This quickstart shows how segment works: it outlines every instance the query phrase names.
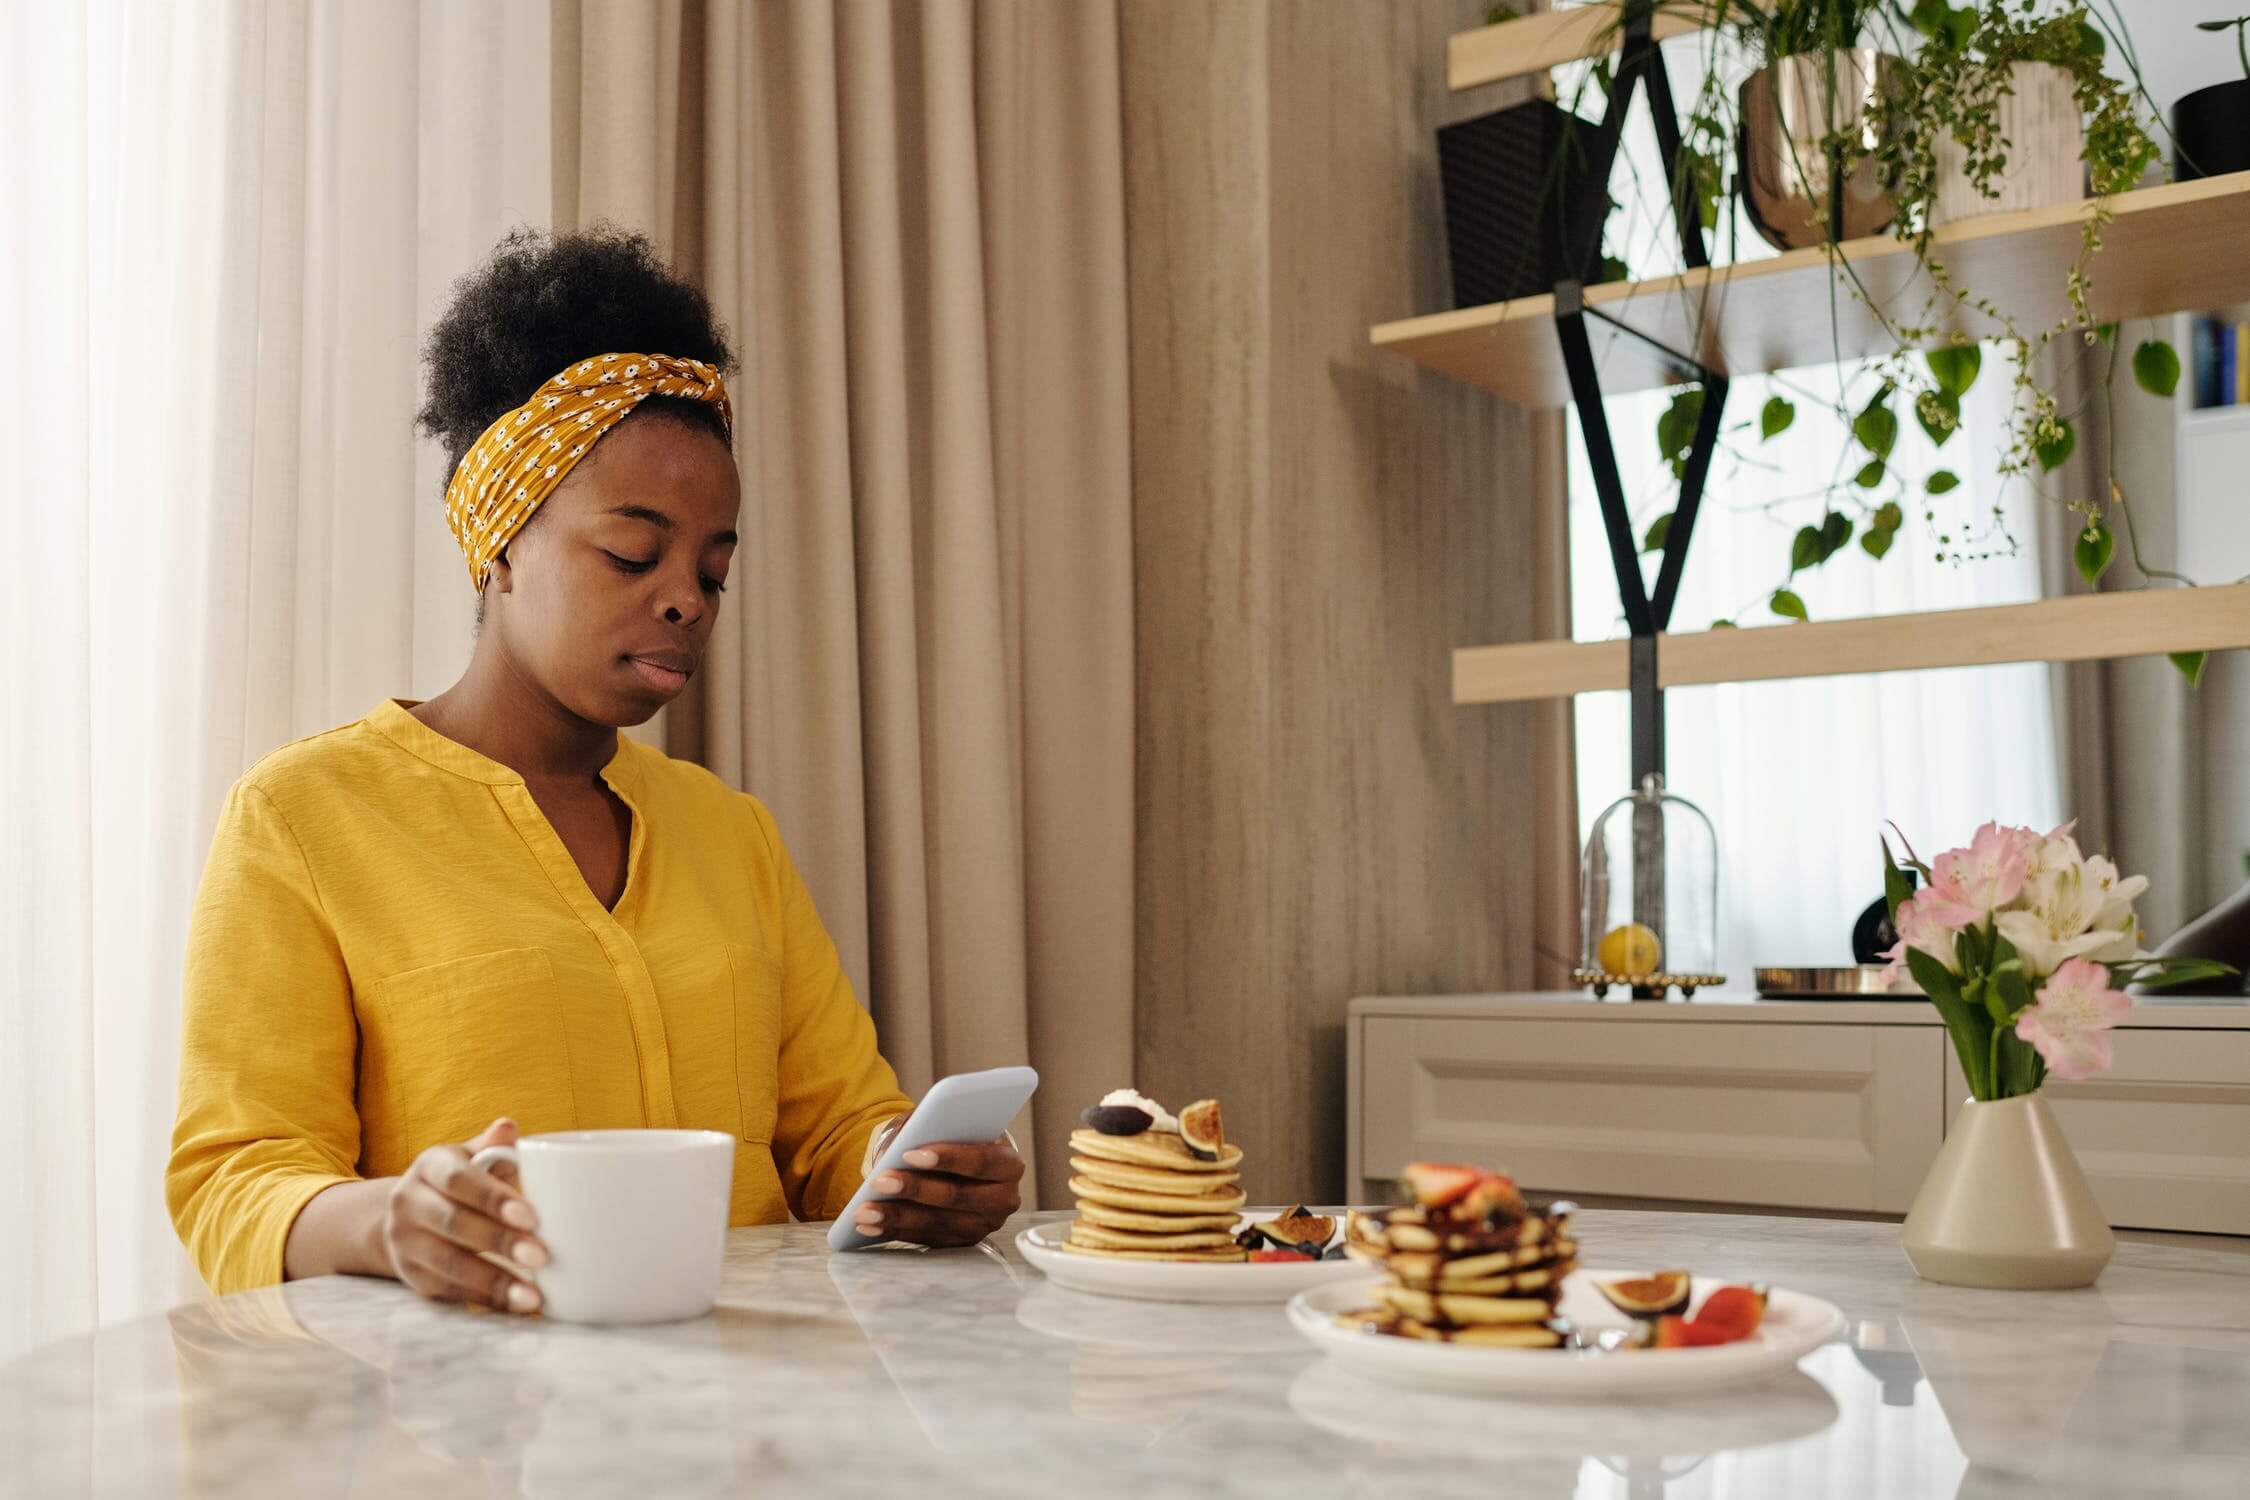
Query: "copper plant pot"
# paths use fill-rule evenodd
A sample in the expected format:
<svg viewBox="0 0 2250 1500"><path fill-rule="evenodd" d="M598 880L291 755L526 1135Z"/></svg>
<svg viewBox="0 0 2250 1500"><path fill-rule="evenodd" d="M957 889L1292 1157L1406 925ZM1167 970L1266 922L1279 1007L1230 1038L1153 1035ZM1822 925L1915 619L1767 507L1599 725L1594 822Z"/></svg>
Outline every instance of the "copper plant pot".
<svg viewBox="0 0 2250 1500"><path fill-rule="evenodd" d="M1841 238L1875 235L1892 223L1897 213L1872 154L1881 143L1882 101L1889 91L1904 86L1904 63L1875 49L1861 48L1783 57L1750 77L1739 94L1742 202L1753 227L1769 243L1782 250L1820 245L1831 237L1830 183L1840 174ZM1844 171L1842 143L1848 143L1853 161Z"/></svg>

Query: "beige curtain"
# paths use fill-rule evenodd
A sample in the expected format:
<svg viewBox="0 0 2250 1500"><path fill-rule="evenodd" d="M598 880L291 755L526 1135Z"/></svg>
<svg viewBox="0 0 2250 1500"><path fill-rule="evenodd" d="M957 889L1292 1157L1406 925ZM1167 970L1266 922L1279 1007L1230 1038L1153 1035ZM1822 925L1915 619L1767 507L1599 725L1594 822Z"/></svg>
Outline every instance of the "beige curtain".
<svg viewBox="0 0 2250 1500"><path fill-rule="evenodd" d="M2202 721L2204 701L2162 656L2052 665L2059 765L2065 804L2078 818L2081 844L2105 852L2130 872L2148 875L2152 884L2137 906L2152 941L2162 941L2236 887L2211 881L2201 800L2207 750ZM2044 592L2051 597L2090 591L2074 567L2074 547L2083 519L2059 502L2082 496L2107 496L2112 454L2144 560L2154 569L2180 568L2174 498L2174 411L2135 388L2127 361L2141 339L2171 336L2168 319L2126 322L2118 331L2119 358L2109 407L2100 398L2101 355L2087 356L2074 346L2041 352L2037 369L2074 421L2077 438L2069 462L2039 484L2042 496L2057 503L2041 505L2040 557ZM2124 518L2112 510L2108 523L2120 534L2116 556L2100 583L2105 590L2174 586L2142 577L2124 537Z"/></svg>
<svg viewBox="0 0 2250 1500"><path fill-rule="evenodd" d="M1133 1037L1133 656L1121 123L1114 6L862 0L625 4L556 0L553 25L556 226L606 219L646 230L712 294L739 347L746 544L701 696L671 713L664 742L770 802L910 1090L952 1071L1030 1060L1045 1081L1033 1113L1039 1174L1059 1192L1071 1117L1083 1102L1129 1079Z"/></svg>

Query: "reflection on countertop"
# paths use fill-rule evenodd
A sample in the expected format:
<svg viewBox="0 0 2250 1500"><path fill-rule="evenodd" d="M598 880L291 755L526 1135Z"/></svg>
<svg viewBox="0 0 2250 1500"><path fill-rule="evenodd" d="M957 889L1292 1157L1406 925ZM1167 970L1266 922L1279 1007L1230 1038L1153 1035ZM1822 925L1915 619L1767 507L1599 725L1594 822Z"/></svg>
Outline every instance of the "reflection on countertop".
<svg viewBox="0 0 2250 1500"><path fill-rule="evenodd" d="M1406 1392L1366 1383L1299 1344L1274 1306L1175 1307L1095 1298L1049 1286L1002 1239L977 1251L828 1256L817 1225L735 1231L720 1308L694 1323L635 1329L578 1328L426 1304L392 1284L338 1277L217 1300L55 1344L0 1369L0 1495L685 1496L729 1494L1274 1495L1277 1486L1376 1494L1410 1480L1417 1497L1929 1497L2250 1494L2250 1429L2237 1410L2250 1382L2250 1256L2193 1246L2126 1243L2097 1288L2067 1293L1986 1293L1919 1283L1896 1247L1896 1226L1845 1221L1584 1210L1580 1232L1606 1266L1684 1264L1704 1275L1784 1284L1839 1303L1848 1333L1779 1381L1690 1400L1564 1405Z"/></svg>

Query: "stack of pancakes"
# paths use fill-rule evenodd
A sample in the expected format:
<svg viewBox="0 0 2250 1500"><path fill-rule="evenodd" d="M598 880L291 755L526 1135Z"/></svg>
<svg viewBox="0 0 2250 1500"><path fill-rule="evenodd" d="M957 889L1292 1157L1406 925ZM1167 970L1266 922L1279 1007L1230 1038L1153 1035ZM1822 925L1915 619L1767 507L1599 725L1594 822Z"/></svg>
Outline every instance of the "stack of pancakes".
<svg viewBox="0 0 2250 1500"><path fill-rule="evenodd" d="M1537 1348L1560 1346L1566 1333L1554 1326L1563 1280L1575 1268L1576 1244L1569 1234L1570 1203L1556 1203L1545 1209L1475 1217L1419 1205L1349 1215L1347 1249L1353 1259L1382 1265L1388 1278L1374 1289L1377 1306L1342 1315L1347 1326L1421 1339L1500 1347Z"/></svg>
<svg viewBox="0 0 2250 1500"><path fill-rule="evenodd" d="M1070 1187L1077 1200L1077 1217L1069 1231L1068 1249L1080 1254L1150 1260L1243 1261L1248 1253L1235 1242L1235 1230L1245 1198L1238 1184L1242 1149L1228 1142L1211 1162L1196 1159L1179 1134L1156 1130L1128 1136L1108 1135L1087 1127L1073 1131Z"/></svg>

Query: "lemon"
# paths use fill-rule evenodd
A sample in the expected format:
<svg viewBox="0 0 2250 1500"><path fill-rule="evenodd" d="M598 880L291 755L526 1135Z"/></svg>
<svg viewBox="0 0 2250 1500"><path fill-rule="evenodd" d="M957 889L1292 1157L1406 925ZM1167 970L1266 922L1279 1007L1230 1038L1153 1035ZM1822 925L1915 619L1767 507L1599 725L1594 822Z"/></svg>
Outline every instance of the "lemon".
<svg viewBox="0 0 2250 1500"><path fill-rule="evenodd" d="M1635 922L1615 927L1602 938L1597 951L1598 962L1605 972L1631 979L1644 978L1655 973L1661 961L1662 949L1657 935L1646 925Z"/></svg>

